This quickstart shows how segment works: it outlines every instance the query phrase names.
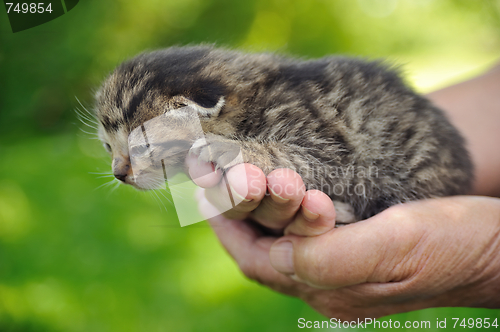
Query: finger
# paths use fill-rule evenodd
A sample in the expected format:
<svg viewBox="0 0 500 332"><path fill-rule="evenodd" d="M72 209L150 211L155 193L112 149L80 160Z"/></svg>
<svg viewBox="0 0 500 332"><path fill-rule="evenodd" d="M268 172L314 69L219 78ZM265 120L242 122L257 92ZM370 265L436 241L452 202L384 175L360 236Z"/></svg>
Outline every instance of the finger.
<svg viewBox="0 0 500 332"><path fill-rule="evenodd" d="M222 172L219 168L217 171L212 163L200 162L199 158L197 155L189 153L186 158L185 162L190 177L196 185L205 188L210 188L216 186L220 181L222 177Z"/></svg>
<svg viewBox="0 0 500 332"><path fill-rule="evenodd" d="M269 261L269 249L276 238L270 237L262 237L258 230L245 221L235 220L228 219L221 215L208 219L208 221L221 243L228 252L235 260L241 270L248 278L256 280L278 291L291 295L298 295L300 291L304 290L306 286L297 283L291 279L276 271L271 265ZM202 198L199 202L200 212L214 213L211 209L215 209L207 200Z"/></svg>
<svg viewBox="0 0 500 332"><path fill-rule="evenodd" d="M267 184L269 195L264 198L259 206L252 212L251 217L262 225L272 229L282 229L288 225L299 209L305 194L305 187L299 174L289 169L276 169L267 176Z"/></svg>
<svg viewBox="0 0 500 332"><path fill-rule="evenodd" d="M219 209L227 218L243 220L247 217L249 213L257 207L264 196L266 191L266 179L264 173L258 167L251 164L239 164L228 170L226 175L217 186L205 190L205 195L208 201Z"/></svg>
<svg viewBox="0 0 500 332"><path fill-rule="evenodd" d="M410 270L401 272L404 268L402 262L407 260L409 254L416 246L421 239L422 233L413 225L399 220L395 224L392 219L384 220L386 216L384 212L367 220L332 230L322 235L314 237L308 237L286 236L276 241L271 248L270 255L271 263L276 270L293 277L315 287L324 288L335 288L366 283L383 283L402 278L398 273L409 273Z"/></svg>
<svg viewBox="0 0 500 332"><path fill-rule="evenodd" d="M330 198L323 192L316 190L311 190L306 192L301 204L300 212L296 216L292 223L285 228L284 234L287 235L312 236L320 235L329 231L335 227L335 219L336 215L334 206Z"/></svg>
<svg viewBox="0 0 500 332"><path fill-rule="evenodd" d="M246 219L249 213L258 207L265 195L266 191L266 177L262 170L256 166L251 164L240 164L231 168L227 173L226 179L231 191L236 206L223 214L228 218L241 220Z"/></svg>

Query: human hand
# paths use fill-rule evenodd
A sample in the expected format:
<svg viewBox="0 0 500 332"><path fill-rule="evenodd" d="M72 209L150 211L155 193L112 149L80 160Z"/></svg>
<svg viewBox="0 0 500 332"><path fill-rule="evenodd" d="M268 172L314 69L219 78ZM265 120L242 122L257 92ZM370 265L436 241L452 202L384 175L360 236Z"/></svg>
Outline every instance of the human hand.
<svg viewBox="0 0 500 332"><path fill-rule="evenodd" d="M394 206L373 217L361 222L336 229L331 229L321 235L313 237L303 237L291 235L279 238L265 235L251 222L234 219L221 215L209 220L221 242L236 261L245 275L278 291L301 298L322 314L344 320L368 317L372 318L429 307L452 306L498 307L500 264L500 200L486 197L457 197L420 201ZM204 197L200 197L200 210L205 211L215 208ZM243 212L239 217L250 216L249 212ZM272 220L264 214L260 216L267 221ZM329 214L326 208L322 213ZM319 204L319 209L326 206Z"/></svg>
<svg viewBox="0 0 500 332"><path fill-rule="evenodd" d="M251 220L265 227L267 231L276 234L280 233L307 236L315 236L331 230L335 225L336 212L331 199L324 193L318 190L312 190L306 191L300 175L290 169L278 169L265 176L261 169L251 164L239 164L228 170L226 178L232 189L232 194L238 196L241 203L232 209L222 213L224 217L237 220ZM221 212L223 203L219 200L227 190L226 183L221 181L223 173L219 170L215 171L210 163L199 163L196 155L188 155L186 163L190 176L196 184L204 189L204 197Z"/></svg>

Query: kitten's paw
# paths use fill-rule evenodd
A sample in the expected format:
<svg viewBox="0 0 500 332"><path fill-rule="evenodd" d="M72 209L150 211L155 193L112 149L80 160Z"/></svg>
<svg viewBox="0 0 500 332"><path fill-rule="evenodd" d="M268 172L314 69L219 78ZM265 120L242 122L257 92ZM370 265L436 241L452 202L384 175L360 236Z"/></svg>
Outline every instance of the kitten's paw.
<svg viewBox="0 0 500 332"><path fill-rule="evenodd" d="M226 169L244 162L241 151L241 147L234 141L221 136L211 134L207 134L204 138L198 139L193 145L190 150L190 152L199 156L199 160L205 162L211 162L215 164L216 169Z"/></svg>
<svg viewBox="0 0 500 332"><path fill-rule="evenodd" d="M354 214L354 210L352 206L349 204L343 202L337 201L333 201L334 206L336 211L336 226L339 226L339 224L348 224L356 222L357 220Z"/></svg>

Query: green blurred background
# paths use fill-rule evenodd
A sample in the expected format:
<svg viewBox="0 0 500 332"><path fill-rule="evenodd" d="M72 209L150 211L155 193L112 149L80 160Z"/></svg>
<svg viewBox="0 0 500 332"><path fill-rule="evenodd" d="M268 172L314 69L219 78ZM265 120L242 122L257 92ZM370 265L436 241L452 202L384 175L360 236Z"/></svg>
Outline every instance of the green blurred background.
<svg viewBox="0 0 500 332"><path fill-rule="evenodd" d="M180 228L171 206L163 207L156 197L121 186L115 190L104 184L111 179L93 173L110 172L109 159L98 141L78 129L90 130L76 120L77 96L88 109L92 107L92 94L106 75L120 62L142 51L178 44L210 43L252 51L269 50L304 57L316 57L336 53L388 58L404 66L407 81L421 92L427 92L479 74L497 61L500 49L500 0L174 0L112 1L82 0L73 10L51 22L16 34L11 32L4 6L0 6L0 331L288 331L297 329L297 319L318 320L324 319L299 300L280 295L244 278L216 240L206 222ZM437 318L500 317L496 310L440 308L387 317L393 320L430 320L434 326Z"/></svg>

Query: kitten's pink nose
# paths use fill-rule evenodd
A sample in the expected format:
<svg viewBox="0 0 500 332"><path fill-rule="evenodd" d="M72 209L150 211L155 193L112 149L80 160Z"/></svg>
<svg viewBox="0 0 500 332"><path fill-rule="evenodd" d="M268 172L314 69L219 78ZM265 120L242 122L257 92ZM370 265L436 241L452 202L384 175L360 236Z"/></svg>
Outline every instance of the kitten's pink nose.
<svg viewBox="0 0 500 332"><path fill-rule="evenodd" d="M130 163L128 159L128 158L125 160L120 158L116 158L114 161L113 166L113 173L115 177L116 178L121 181L125 183L127 175L129 175L130 169Z"/></svg>

